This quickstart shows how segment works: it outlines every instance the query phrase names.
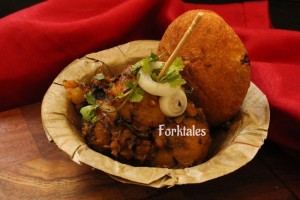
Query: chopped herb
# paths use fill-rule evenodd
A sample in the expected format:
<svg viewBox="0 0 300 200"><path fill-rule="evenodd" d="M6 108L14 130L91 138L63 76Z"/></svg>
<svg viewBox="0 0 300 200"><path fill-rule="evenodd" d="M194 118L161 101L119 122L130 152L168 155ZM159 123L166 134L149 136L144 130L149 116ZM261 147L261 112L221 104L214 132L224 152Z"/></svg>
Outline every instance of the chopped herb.
<svg viewBox="0 0 300 200"><path fill-rule="evenodd" d="M151 62L155 62L159 60L159 56L152 52L151 51L151 55L138 62L133 66L132 70L132 74L136 75L138 74L138 70L141 69L147 74L149 74L154 81L164 83L168 83L173 87L181 86L182 85L186 83L186 82L182 77L180 73L184 68L183 62L181 58L177 57L168 70L164 77L160 80L159 81L157 77L163 66L159 69L155 69L151 68L150 64Z"/></svg>
<svg viewBox="0 0 300 200"><path fill-rule="evenodd" d="M94 78L95 78L100 81L101 80L102 80L106 77L102 74L104 73L98 73L100 74L96 74Z"/></svg>
<svg viewBox="0 0 300 200"><path fill-rule="evenodd" d="M151 51L150 58L150 62L153 62L151 61L155 62L159 60L159 56L156 54L152 52Z"/></svg>
<svg viewBox="0 0 300 200"><path fill-rule="evenodd" d="M114 98L119 99L120 99L126 96L125 95L123 92L119 94Z"/></svg>
<svg viewBox="0 0 300 200"><path fill-rule="evenodd" d="M91 123L94 123L98 121L98 117L96 115L96 111L98 107L98 105L88 105L86 106L81 108L80 111L81 114L84 120Z"/></svg>
<svg viewBox="0 0 300 200"><path fill-rule="evenodd" d="M150 56L145 58L142 60L134 64L132 68L131 73L134 75L136 75L139 69L142 67L145 73L150 74L151 74L152 70L152 69L149 64L150 62L154 62L158 61L160 56L159 56L156 54L152 52L151 52Z"/></svg>
<svg viewBox="0 0 300 200"><path fill-rule="evenodd" d="M124 94L125 93L121 93L119 94L114 98L120 99L125 97L126 95L127 97L122 104L123 105L126 103L123 103L128 101L136 103L141 101L143 99L144 91L142 88L138 87L138 81L139 77L138 75L137 80L135 83L133 83L130 81L125 82L125 84L130 90Z"/></svg>
<svg viewBox="0 0 300 200"><path fill-rule="evenodd" d="M95 98L92 93L93 92L89 92L85 95L85 99L87 103L91 105L96 104Z"/></svg>
<svg viewBox="0 0 300 200"><path fill-rule="evenodd" d="M131 102L135 102L135 103L139 102L143 99L144 91L142 88L138 87L139 88L135 88L130 95L130 99L128 100Z"/></svg>
<svg viewBox="0 0 300 200"><path fill-rule="evenodd" d="M85 106L80 109L80 112L84 120L91 123L94 123L98 121L98 117L96 115L96 111L99 106L96 103L95 97L94 97L92 92L88 92L85 96L85 101L90 105Z"/></svg>
<svg viewBox="0 0 300 200"><path fill-rule="evenodd" d="M158 74L157 73L153 73L150 75L152 79L153 80L157 82L158 82Z"/></svg>
<svg viewBox="0 0 300 200"><path fill-rule="evenodd" d="M148 57L146 59L145 57L142 61L142 70L147 74L151 74L152 73L152 69L150 65L149 64L151 59Z"/></svg>
<svg viewBox="0 0 300 200"><path fill-rule="evenodd" d="M128 88L133 89L135 87L135 83L134 85L131 81L126 81L125 84Z"/></svg>
<svg viewBox="0 0 300 200"><path fill-rule="evenodd" d="M172 87L180 86L186 83L186 82L182 77L180 74L180 71L182 71L184 67L182 59L179 57L177 57L170 67L165 75L160 81L160 82L165 83L165 82L169 83Z"/></svg>
<svg viewBox="0 0 300 200"><path fill-rule="evenodd" d="M180 73L184 68L183 62L181 58L177 57L168 70L164 77L160 80L158 80L158 75L161 70L163 67L162 65L161 68L157 69L153 69L150 65L151 62L155 62L159 60L159 56L152 52L151 52L150 56L145 58L133 65L132 70L131 69L132 74L137 76L137 80L134 84L133 82L129 81L124 84L131 90L126 93L121 93L115 97L119 99L126 97L124 96L128 96L127 97L122 104L126 101L135 102L139 102L143 99L144 91L142 88L138 87L138 83L139 75L138 71L141 69L147 74L149 74L154 81L162 83L169 83L171 87L175 87L180 86L186 83L186 82L182 77Z"/></svg>
<svg viewBox="0 0 300 200"><path fill-rule="evenodd" d="M130 81L125 82L125 84L128 88L132 89L123 96L125 96L129 95L128 101L129 100L131 102L139 102L143 99L144 91L142 88L138 87L138 80L134 83L133 83ZM138 76L137 80L139 78Z"/></svg>
<svg viewBox="0 0 300 200"><path fill-rule="evenodd" d="M142 66L142 61L140 61L135 64L133 66L131 70L131 73L134 75L136 75L139 70Z"/></svg>

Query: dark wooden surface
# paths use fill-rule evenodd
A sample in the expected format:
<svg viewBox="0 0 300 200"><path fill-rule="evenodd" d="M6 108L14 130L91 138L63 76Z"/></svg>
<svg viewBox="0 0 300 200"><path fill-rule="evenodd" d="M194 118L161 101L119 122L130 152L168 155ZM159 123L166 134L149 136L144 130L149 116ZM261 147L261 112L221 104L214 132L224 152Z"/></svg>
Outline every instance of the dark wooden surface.
<svg viewBox="0 0 300 200"><path fill-rule="evenodd" d="M246 165L238 170L228 175L201 184L185 185L159 189L120 183L101 171L91 169L91 167L84 165L79 165L72 161L65 153L58 149L55 143L49 143L45 135L42 125L40 114L40 109L41 103L35 104L3 112L0 112L0 200L20 199L24 200L45 199L120 199L177 199L181 200L188 199L219 199L272 199L285 200L300 199L300 165L289 157L274 144L269 141L267 141L254 159Z"/></svg>

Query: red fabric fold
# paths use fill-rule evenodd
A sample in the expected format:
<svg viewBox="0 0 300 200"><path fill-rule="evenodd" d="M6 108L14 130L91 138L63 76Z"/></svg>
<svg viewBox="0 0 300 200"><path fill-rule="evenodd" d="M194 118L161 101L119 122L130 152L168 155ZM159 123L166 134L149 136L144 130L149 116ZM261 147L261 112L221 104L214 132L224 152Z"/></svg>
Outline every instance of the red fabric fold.
<svg viewBox="0 0 300 200"><path fill-rule="evenodd" d="M162 0L158 1L148 0L91 0L87 1L77 0L70 1L66 0L49 0L1 19L0 20L0 110L4 110L18 106L40 101L52 81L63 68L73 60L91 52L97 51L134 40L143 39L160 39L168 24L179 15L190 9L208 9L216 12L223 17L228 24L232 26L244 43L248 51L252 66L252 80L268 97L271 108L271 120L269 138L278 143L294 151L300 151L300 98L300 80L298 76L300 72L300 32L274 29L270 27L268 8L268 1L254 1L241 3L221 4L216 5L185 3L178 0Z"/></svg>

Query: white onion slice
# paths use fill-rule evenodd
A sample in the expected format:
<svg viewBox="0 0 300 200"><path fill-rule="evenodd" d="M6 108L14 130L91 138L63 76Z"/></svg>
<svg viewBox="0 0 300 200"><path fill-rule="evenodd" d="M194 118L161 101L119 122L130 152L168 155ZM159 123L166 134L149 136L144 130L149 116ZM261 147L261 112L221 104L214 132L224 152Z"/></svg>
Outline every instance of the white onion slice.
<svg viewBox="0 0 300 200"><path fill-rule="evenodd" d="M187 106L187 98L185 92L182 90L184 89L178 88L176 92L169 96L166 96L160 97L159 102L160 108L163 113L167 116L172 117L178 116L184 113L185 110Z"/></svg>
<svg viewBox="0 0 300 200"><path fill-rule="evenodd" d="M169 96L176 92L180 87L180 86L175 87L171 87L169 83L160 83L153 81L149 74L146 74L142 69L138 71L140 75L138 83L141 88L150 94L158 96Z"/></svg>
<svg viewBox="0 0 300 200"><path fill-rule="evenodd" d="M155 62L150 62L149 65L154 69L158 69L165 63L161 61L157 61Z"/></svg>
<svg viewBox="0 0 300 200"><path fill-rule="evenodd" d="M175 87L170 87L172 86L168 83L159 83L153 80L152 79L150 75L145 73L141 68L139 71L139 78L138 83L141 88L150 94L157 96L160 96L159 103L161 111L167 116L171 117L175 117L180 115L183 114L187 106L187 98L185 93L183 89L179 86ZM164 63L165 62L155 61L157 62L153 62L149 63L152 68L155 69L159 69Z"/></svg>

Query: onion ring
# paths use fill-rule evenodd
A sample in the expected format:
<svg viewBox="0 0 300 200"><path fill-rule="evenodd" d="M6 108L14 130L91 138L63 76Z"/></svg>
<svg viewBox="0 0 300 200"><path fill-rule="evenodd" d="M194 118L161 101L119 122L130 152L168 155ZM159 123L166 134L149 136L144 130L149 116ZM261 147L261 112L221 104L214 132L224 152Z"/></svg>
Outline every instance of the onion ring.
<svg viewBox="0 0 300 200"><path fill-rule="evenodd" d="M181 86L174 87L170 87L172 86L168 83L159 83L153 80L152 79L149 74L146 74L143 70L139 70L140 77L139 78L138 83L141 88L150 94L157 96L169 96L176 92L180 87Z"/></svg>
<svg viewBox="0 0 300 200"><path fill-rule="evenodd" d="M150 62L149 65L154 69L158 69L165 63L161 61L156 61L154 62Z"/></svg>
<svg viewBox="0 0 300 200"><path fill-rule="evenodd" d="M180 86L174 87L173 87L168 83L160 83L153 80L152 79L150 75L145 73L141 68L138 73L140 77L139 78L138 83L141 88L150 94L157 96L160 96L159 103L161 111L167 116L171 117L175 117L180 115L183 114L187 106L187 99L186 95L184 91ZM153 69L158 69L165 63L158 61L156 62L151 62L150 65Z"/></svg>
<svg viewBox="0 0 300 200"><path fill-rule="evenodd" d="M160 108L163 113L167 116L171 117L175 117L180 115L183 114L186 109L187 105L187 98L185 93L182 88L178 89L177 88L177 92L169 96L166 96L160 97L159 102Z"/></svg>

